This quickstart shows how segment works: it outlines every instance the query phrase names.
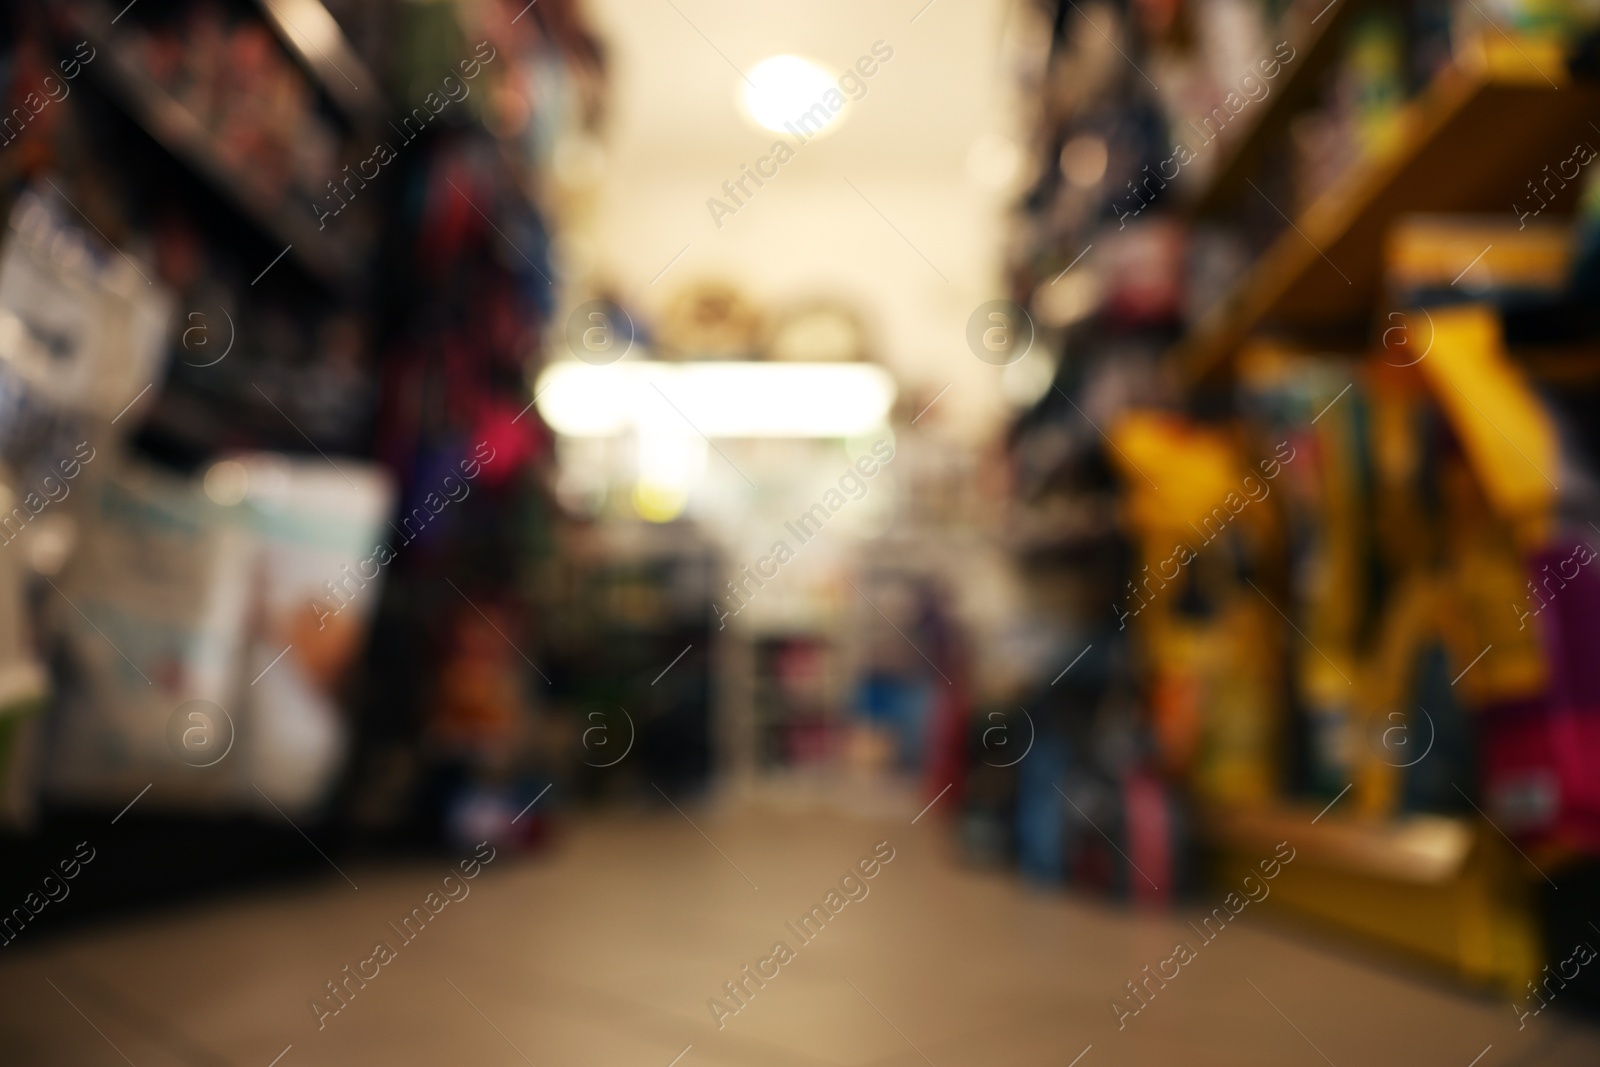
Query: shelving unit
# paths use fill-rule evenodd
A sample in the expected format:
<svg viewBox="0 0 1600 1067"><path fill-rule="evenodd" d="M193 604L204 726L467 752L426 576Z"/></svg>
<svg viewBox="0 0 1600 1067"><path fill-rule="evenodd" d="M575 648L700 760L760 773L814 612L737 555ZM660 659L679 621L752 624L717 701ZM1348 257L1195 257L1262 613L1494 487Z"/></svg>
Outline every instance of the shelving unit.
<svg viewBox="0 0 1600 1067"><path fill-rule="evenodd" d="M1384 243L1392 223L1407 213L1506 213L1544 163L1563 158L1600 108L1600 88L1551 82L1536 70L1504 64L1476 70L1449 67L1405 108L1398 148L1360 161L1281 233L1255 262L1232 293L1167 353L1182 380L1191 387L1228 377L1241 350L1255 337L1274 336L1359 353L1383 298ZM1515 989L1537 971L1541 952L1530 900L1538 875L1481 819L1432 815L1377 819L1286 802L1263 808L1223 808L1207 811L1201 821L1222 877L1236 882L1279 841L1291 841L1299 853L1296 877L1283 879L1274 890L1278 906L1393 949L1475 984ZM1264 141L1285 133L1290 92L1278 108L1262 118L1197 202L1196 213L1213 210L1264 152ZM1526 353L1549 374L1580 374L1595 358L1586 349ZM1574 182L1546 214L1571 216L1580 187Z"/></svg>
<svg viewBox="0 0 1600 1067"><path fill-rule="evenodd" d="M8 128L1 188L8 339L3 488L17 503L45 472L77 491L51 493L53 530L28 528L3 571L4 665L13 682L39 664L31 691L12 686L0 719L0 888L11 901L87 836L119 875L75 890L41 917L55 927L292 879L329 877L346 854L452 848L470 832L506 851L540 847L555 812L530 804L562 779L558 796L620 749L676 799L705 774L704 595L665 622L694 632L659 652L648 629L618 627L563 661L544 611L571 544L550 490L548 435L527 404L561 288L549 245L566 217L525 195L547 175L548 144L596 136L606 88L604 53L577 0L543 0L517 21L496 5L340 0L21 0L1 18L0 72L17 103L44 79L50 108ZM369 156L413 104L433 113L361 186L323 231L312 205L338 166ZM228 749L197 769L163 732L173 709L196 699L224 715ZM608 636L651 665L632 712L640 737L623 742L615 705L582 699L617 680ZM316 620L323 580L382 557ZM450 76L479 96L444 113L425 99ZM522 126L485 119L484 100L523 102ZM230 472L237 495L219 497L214 472ZM611 749L592 748L598 708ZM285 637L259 665L256 646Z"/></svg>
<svg viewBox="0 0 1600 1067"><path fill-rule="evenodd" d="M248 171L230 164L219 151L212 135L194 114L158 86L133 60L122 51L105 9L81 2L67 9L74 26L100 54L90 71L107 81L111 98L157 143L211 186L264 235L287 246L287 250L312 278L343 292L355 288L362 256L348 244L333 240L313 225L313 214L302 204L272 197L259 186Z"/></svg>
<svg viewBox="0 0 1600 1067"><path fill-rule="evenodd" d="M1227 150L1225 157L1202 189L1194 194L1188 210L1195 218L1214 214L1231 200L1248 192L1247 175L1259 164L1266 146L1286 132L1295 113L1304 107L1316 90L1318 80L1336 58L1339 38L1353 15L1369 6L1371 0L1342 0L1323 8L1321 14L1312 14L1309 8L1296 6L1287 13L1276 35L1295 49L1296 58L1285 70L1284 80L1277 84L1263 109Z"/></svg>
<svg viewBox="0 0 1600 1067"><path fill-rule="evenodd" d="M300 62L320 87L357 127L374 126L390 111L375 76L354 51L335 20L319 0L257 0L262 13L286 47Z"/></svg>
<svg viewBox="0 0 1600 1067"><path fill-rule="evenodd" d="M1397 216L1411 212L1509 211L1524 183L1539 172L1541 161L1559 160L1600 108L1600 90L1589 86L1554 87L1530 72L1472 72L1451 68L1407 108L1403 146L1388 155L1363 160L1283 231L1230 295L1172 350L1169 356L1189 383L1225 372L1246 338L1260 330L1286 331L1343 344L1359 343L1378 297L1384 235ZM1552 204L1552 213L1570 213L1576 201L1576 185ZM1247 143L1239 149L1244 154L1261 151ZM1252 131L1252 140L1269 130Z"/></svg>
<svg viewBox="0 0 1600 1067"><path fill-rule="evenodd" d="M1056 774L1117 784L1154 776L1194 808L1190 825L1215 889L1233 889L1283 842L1298 851L1291 873L1273 883L1270 903L1346 940L1381 946L1478 987L1520 988L1549 956L1542 938L1573 916L1553 911L1543 873L1564 884L1594 865L1594 815L1574 778L1587 769L1544 748L1590 752L1556 733L1574 693L1571 641L1590 616L1574 604L1549 630L1519 629L1506 607L1560 537L1594 517L1559 478L1592 469L1599 446L1582 422L1600 370L1592 295L1593 181L1571 177L1554 200L1544 191L1539 230L1511 239L1535 183L1600 133L1600 86L1567 73L1566 57L1592 46L1593 24L1534 24L1524 7L1305 2L1184 9L1193 22L1121 16L1117 51L1060 0L1040 79L1039 169L1020 206L1016 297L1046 311L1064 265L1092 247L1078 280L1100 303L1064 325L1054 385L1012 430L1016 512L1007 545L1033 586L1029 608L1108 659L1104 686L1083 675L1061 721L1096 744L1133 734L1144 748L1122 759L1072 754ZM1217 166L1191 189L1125 214L1116 198L1170 152L1193 115L1240 86L1242 41L1290 42L1297 55L1212 146ZM1024 873L1127 893L1128 870L1058 873L1055 818L1077 826L1044 780L1017 779L1009 832ZM1419 767L1363 750L1389 720L1419 722L1418 707L1439 715L1450 740ZM1416 370L1375 356L1386 313L1426 306L1436 330ZM1555 782L1548 810L1514 825L1519 774ZM1106 802L1105 819L1122 821L1131 853L1141 814L1131 802ZM1075 146L1107 150L1104 172L1087 178ZM1266 465L1275 441L1309 458ZM1143 76L1145 60L1162 65L1159 91ZM1054 673L1029 679L1046 702ZM1583 226L1569 243L1563 227L1582 211ZM1109 524L1100 520L1099 496L1114 497ZM1110 552L1084 551L1102 528Z"/></svg>

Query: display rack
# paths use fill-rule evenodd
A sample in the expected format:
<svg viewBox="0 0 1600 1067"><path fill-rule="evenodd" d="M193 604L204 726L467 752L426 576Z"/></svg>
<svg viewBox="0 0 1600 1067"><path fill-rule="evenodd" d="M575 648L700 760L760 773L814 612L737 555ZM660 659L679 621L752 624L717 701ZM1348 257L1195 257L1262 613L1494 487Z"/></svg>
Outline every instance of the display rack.
<svg viewBox="0 0 1600 1067"><path fill-rule="evenodd" d="M1529 70L1471 71L1449 68L1407 107L1397 149L1362 161L1285 229L1229 296L1176 345L1169 356L1188 382L1224 372L1247 338L1261 329L1289 330L1335 338L1346 344L1363 336L1378 295L1384 236L1395 218L1409 212L1509 211L1526 181L1540 169L1535 160L1559 159L1600 109L1600 91L1591 86L1553 85ZM1570 214L1576 202L1576 185L1552 202L1551 211Z"/></svg>
<svg viewBox="0 0 1600 1067"><path fill-rule="evenodd" d="M546 164L542 140L594 122L604 85L599 46L568 0L546 0L519 22L482 5L274 0L127 5L99 0L27 0L0 52L15 90L83 41L63 79L83 77L7 147L7 208L43 200L38 212L72 238L73 263L126 265L171 305L159 366L95 418L96 472L170 493L190 526L211 521L204 475L222 465L256 462L342 480L314 542L361 519L355 472L393 477L395 532L378 589L369 581L333 663L314 625L263 672L247 670L245 646L197 671L128 642L126 662L157 695L141 706L85 677L97 659L52 651L53 689L40 733L3 768L8 803L0 806L0 887L21 900L21 877L113 815L129 877L51 912L52 921L320 869L345 847L408 847L447 840L455 813L485 802L519 811L569 755L523 755L517 780L448 766L429 726L449 714L473 727L481 693L492 691L496 724L559 712L523 699L544 658L531 639L503 637L534 618L528 579L548 551L544 432L526 409L525 372L536 371L555 272L547 257L552 218L525 194ZM276 807L284 798L252 762L250 794L193 796L163 744L105 742L146 762L139 805L95 779L99 769L52 740L50 731L109 736L106 715L145 733L197 684L260 720L283 722L282 707L332 707L339 750L290 828ZM85 609L69 616L100 632L98 609L68 581L92 551L129 545L166 582L260 620L273 610L254 598L270 585L290 613L303 601L276 579L244 588L206 585L218 572L165 567L142 536L106 521L115 492L74 492L73 553L48 587L26 589L32 640L42 649L63 649L63 596ZM307 188L387 134L373 132L407 93L455 74L482 94L419 132L339 226L320 230ZM127 313L64 285L60 303L95 324L88 341L122 363ZM525 126L487 123L478 105L501 87L529 94ZM437 494L471 481L421 541L405 516L440 514ZM245 727L226 771L260 755L263 733ZM330 673L274 693L273 680L304 664ZM492 44L494 59L464 72L469 40ZM175 624L138 615L130 630L167 632ZM535 845L537 815L520 823L518 844ZM407 781L390 776L394 752L406 752ZM495 642L490 658L472 656L483 631ZM172 549L185 566L202 553ZM510 792L538 778L527 799Z"/></svg>
<svg viewBox="0 0 1600 1067"><path fill-rule="evenodd" d="M1028 606L1080 649L1110 650L1101 679L1076 671L1071 701L1050 693L1054 672L1031 677L1041 703L1061 699L1061 732L1078 746L1049 771L990 784L991 805L1011 808L984 831L1010 849L1024 875L1129 896L1136 878L1116 856L1077 871L1073 840L1084 813L1061 810L1056 788L1069 779L1103 798L1094 820L1121 825L1125 853L1170 825L1113 796L1128 783L1159 776L1192 810L1185 824L1220 884L1235 886L1278 846L1297 849L1294 874L1273 886L1273 906L1477 985L1518 988L1536 972L1563 917L1541 875L1577 879L1594 855L1586 800L1551 801L1555 816L1496 828L1515 774L1574 765L1511 750L1557 715L1555 639L1506 623L1502 581L1513 599L1562 519L1594 518L1543 474L1586 469L1596 449L1580 408L1600 369L1593 315L1595 205L1568 168L1536 204L1540 230L1520 234L1517 207L1544 173L1596 138L1600 87L1578 75L1594 45L1594 25L1540 26L1475 6L1302 3L1183 8L1190 21L1121 13L1117 49L1066 0L1041 4L1053 16L1049 55L1018 61L1039 76L1038 172L1018 207L1027 224L1014 256L1016 295L1053 331L1063 353L1050 390L1018 420L1007 443L1015 477L1007 547L1034 587ZM1214 147L1216 167L1159 196L1152 179L1189 115L1240 90L1240 37L1295 48ZM1374 723L1413 718L1423 690L1447 704L1453 746L1421 769L1360 751ZM1425 306L1437 327L1420 359L1382 360L1390 314ZM1309 459L1258 466L1276 443ZM1106 758L1095 749L1132 738L1134 753ZM1057 297L1074 280L1082 302ZM1120 209L1145 182L1137 211Z"/></svg>
<svg viewBox="0 0 1600 1067"><path fill-rule="evenodd" d="M356 283L362 256L347 244L333 240L313 225L311 213L288 201L272 197L260 187L248 171L230 164L218 149L214 138L196 116L157 85L120 47L107 12L96 5L80 3L67 8L72 24L104 57L89 68L105 80L110 90L109 96L158 144L212 187L251 224L271 240L285 244L291 256L312 278L340 290L350 290Z"/></svg>
<svg viewBox="0 0 1600 1067"><path fill-rule="evenodd" d="M355 125L376 125L390 110L379 86L378 80L353 49L333 17L319 0L259 0L260 10L285 46L299 61L320 87Z"/></svg>
<svg viewBox="0 0 1600 1067"><path fill-rule="evenodd" d="M1221 164L1189 201L1191 214L1198 217L1214 214L1232 199L1248 192L1247 176L1262 160L1267 147L1286 133L1294 115L1307 104L1322 76L1336 58L1340 35L1355 14L1370 5L1370 0L1346 0L1324 7L1319 15L1300 5L1287 12L1276 34L1296 51L1295 61L1285 69L1283 80L1265 102L1262 110L1226 152Z"/></svg>
<svg viewBox="0 0 1600 1067"><path fill-rule="evenodd" d="M1446 68L1405 110L1401 123L1406 132L1392 151L1362 159L1284 229L1246 273L1237 288L1168 351L1173 365L1190 388L1229 376L1241 351L1261 336L1288 337L1347 353L1360 349L1381 311L1384 244L1391 225L1405 213L1506 212L1543 161L1562 158L1600 107L1600 89L1551 80L1534 70L1501 64L1497 69ZM1275 889L1278 906L1405 953L1472 983L1516 989L1539 968L1540 948L1529 887L1541 877L1481 818L1446 816L1368 817L1285 802L1264 809L1214 808L1199 820L1224 878L1237 880L1278 841L1291 841L1300 854L1298 874ZM1581 348L1542 352L1545 373L1568 374L1591 353ZM1576 185L1551 204L1554 214L1570 216L1577 203ZM1262 121L1250 139L1281 136L1285 123ZM1246 142L1232 159L1262 158L1263 146ZM1215 206L1221 191L1215 184L1199 201L1206 210Z"/></svg>

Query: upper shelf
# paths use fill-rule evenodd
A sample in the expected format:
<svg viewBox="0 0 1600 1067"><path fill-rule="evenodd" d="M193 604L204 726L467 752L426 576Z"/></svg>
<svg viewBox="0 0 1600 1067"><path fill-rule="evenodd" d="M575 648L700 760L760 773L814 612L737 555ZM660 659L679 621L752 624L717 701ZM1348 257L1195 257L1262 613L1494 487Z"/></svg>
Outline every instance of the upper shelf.
<svg viewBox="0 0 1600 1067"><path fill-rule="evenodd" d="M282 41L350 120L358 127L376 126L389 110L376 79L353 49L334 18L319 0L258 0L261 10Z"/></svg>
<svg viewBox="0 0 1600 1067"><path fill-rule="evenodd" d="M1354 14L1370 4L1371 0L1347 0L1327 5L1326 0L1302 0L1284 16L1274 36L1290 44L1296 52L1294 61L1284 67L1284 75L1249 126L1243 128L1238 136L1224 141L1222 160L1204 187L1195 193L1187 208L1195 216L1211 215L1247 188L1246 177L1258 167L1267 146L1277 141L1287 130L1293 118L1314 99L1322 73L1338 56L1342 30Z"/></svg>
<svg viewBox="0 0 1600 1067"><path fill-rule="evenodd" d="M1406 109L1405 134L1398 149L1360 161L1278 236L1228 297L1213 308L1171 353L1181 371L1191 382L1218 371L1229 361L1249 335L1262 328L1328 335L1363 328L1379 293L1385 236L1396 217L1413 212L1507 212L1545 165L1559 163L1585 131L1595 139L1587 120L1600 111L1600 88L1587 85L1554 86L1534 72L1470 72L1450 67ZM1554 209L1571 208L1577 197L1571 195Z"/></svg>
<svg viewBox="0 0 1600 1067"><path fill-rule="evenodd" d="M103 10L86 4L74 4L69 10L76 27L102 56L92 67L105 79L114 101L158 143L210 184L248 220L267 235L288 245L296 261L314 278L342 290L352 285L357 265L350 247L335 241L313 224L311 212L300 204L271 195L259 186L249 171L228 161L218 149L214 137L194 114L159 86L119 45Z"/></svg>

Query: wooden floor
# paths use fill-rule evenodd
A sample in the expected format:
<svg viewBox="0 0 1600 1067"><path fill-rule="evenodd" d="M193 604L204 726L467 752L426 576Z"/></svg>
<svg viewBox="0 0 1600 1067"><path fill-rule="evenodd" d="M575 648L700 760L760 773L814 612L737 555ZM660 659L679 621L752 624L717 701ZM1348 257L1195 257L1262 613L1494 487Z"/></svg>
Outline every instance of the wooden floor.
<svg viewBox="0 0 1600 1067"><path fill-rule="evenodd" d="M1600 1034L1547 1011L1520 1030L1507 999L1472 995L1339 944L1293 932L1270 914L1247 909L1120 1029L1109 1002L1184 941L1198 942L1182 915L1147 916L1024 887L1008 874L968 872L955 865L937 809L912 825L909 813L857 819L834 813L750 808L603 818L571 825L554 851L529 861L502 852L471 883L444 882L448 864L346 869L315 885L219 902L30 945L22 938L0 953L0 1062L31 1067L210 1065L524 1065L539 1067L827 1067L1104 1067L1120 1064L1494 1067L1600 1063ZM322 1022L310 1004L331 981L360 970L373 976ZM824 897L881 841L895 856L868 881L845 884L858 899ZM838 911L809 943L785 925L830 902ZM739 1005L723 989L747 964L771 975ZM389 924L430 903L440 909L409 943ZM369 962L379 941L390 946L389 963ZM772 954L781 940L792 955L782 964ZM445 885L464 898L441 904Z"/></svg>

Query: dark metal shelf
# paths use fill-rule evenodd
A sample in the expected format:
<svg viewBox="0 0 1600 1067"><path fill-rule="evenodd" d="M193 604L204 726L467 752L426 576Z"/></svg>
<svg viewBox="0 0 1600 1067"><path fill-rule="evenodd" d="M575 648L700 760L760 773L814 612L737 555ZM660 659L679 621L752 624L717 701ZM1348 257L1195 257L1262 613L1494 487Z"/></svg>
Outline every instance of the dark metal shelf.
<svg viewBox="0 0 1600 1067"><path fill-rule="evenodd" d="M107 85L111 99L168 152L213 187L254 227L283 245L309 276L342 292L354 288L362 256L348 244L335 241L313 224L311 209L294 206L286 198L273 196L246 170L226 160L211 133L192 112L166 92L122 49L105 11L88 4L78 4L69 9L73 24L102 55L91 67Z"/></svg>

